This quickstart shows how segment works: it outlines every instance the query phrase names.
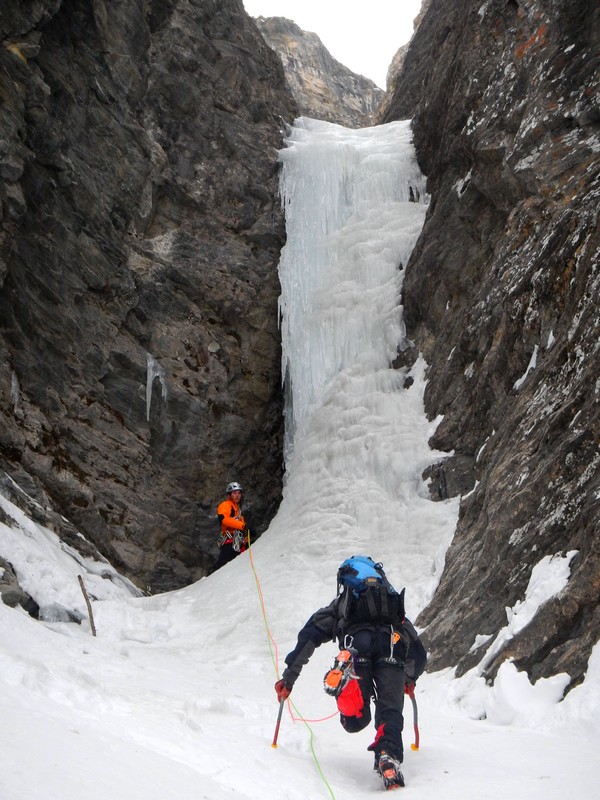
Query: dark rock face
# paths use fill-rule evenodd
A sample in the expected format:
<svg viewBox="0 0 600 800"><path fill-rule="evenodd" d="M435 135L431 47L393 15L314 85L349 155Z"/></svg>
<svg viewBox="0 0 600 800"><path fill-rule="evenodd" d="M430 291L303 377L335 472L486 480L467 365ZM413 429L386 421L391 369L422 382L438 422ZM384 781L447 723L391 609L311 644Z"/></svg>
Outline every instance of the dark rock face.
<svg viewBox="0 0 600 800"><path fill-rule="evenodd" d="M509 657L534 679L566 670L572 677L571 687L582 680L592 646L600 637L600 316L600 268L598 212L600 197L600 114L599 97L600 7L591 0L477 0L432 0L409 47L385 120L414 117L415 143L432 199L424 230L406 271L405 302L408 329L430 364L426 404L430 416L444 415L431 444L455 453L463 467L473 464L472 475L462 474L453 491L463 493L458 527L437 595L418 621L428 629L432 669L458 664L460 673L480 662L482 651L469 652L477 634L496 634L507 622L505 608L524 598L532 568L544 557L576 550L567 587L542 607L533 620L507 643L487 667L485 675L493 677L500 663Z"/></svg>
<svg viewBox="0 0 600 800"><path fill-rule="evenodd" d="M13 608L19 606L26 610L33 618L39 618L39 606L20 586L11 564L0 557L0 599L7 605ZM0 518L3 513L0 509Z"/></svg>
<svg viewBox="0 0 600 800"><path fill-rule="evenodd" d="M277 198L276 150L281 146L281 119L292 120L296 112L279 62L237 0L190 2L174 0L104 2L84 0L25 3L3 0L0 16L0 467L44 490L54 508L76 525L118 569L154 591L179 587L202 575L213 560L216 548L215 506L232 478L245 482L257 533L264 528L276 510L281 490L282 448L277 260L285 232Z"/></svg>
<svg viewBox="0 0 600 800"><path fill-rule="evenodd" d="M375 113L385 93L374 82L353 72L332 57L316 34L304 31L292 21L282 17L259 17L255 20L266 41L279 56L284 68L287 84L296 102L301 115L340 124L350 128L357 128L372 125Z"/></svg>

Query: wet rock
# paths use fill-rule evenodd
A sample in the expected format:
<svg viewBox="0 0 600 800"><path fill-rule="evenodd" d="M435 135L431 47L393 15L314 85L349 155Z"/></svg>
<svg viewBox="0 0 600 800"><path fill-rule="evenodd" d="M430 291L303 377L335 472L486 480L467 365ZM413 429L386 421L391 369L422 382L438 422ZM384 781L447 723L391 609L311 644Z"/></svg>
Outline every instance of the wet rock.
<svg viewBox="0 0 600 800"><path fill-rule="evenodd" d="M466 494L475 487L474 458L471 456L462 456L454 455L427 468L423 473L423 479L428 483L430 494L433 500L443 500Z"/></svg>
<svg viewBox="0 0 600 800"><path fill-rule="evenodd" d="M0 557L0 596L3 602L10 607L14 608L18 606L22 607L31 616L37 619L39 616L39 606L28 593L23 590L20 586L11 564ZM4 512L0 508L0 522L3 521Z"/></svg>

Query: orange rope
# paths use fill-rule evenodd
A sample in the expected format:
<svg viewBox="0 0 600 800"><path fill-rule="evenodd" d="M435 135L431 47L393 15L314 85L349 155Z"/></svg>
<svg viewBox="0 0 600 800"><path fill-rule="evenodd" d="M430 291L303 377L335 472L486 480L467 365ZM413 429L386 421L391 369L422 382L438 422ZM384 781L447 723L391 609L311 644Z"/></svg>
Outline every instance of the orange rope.
<svg viewBox="0 0 600 800"><path fill-rule="evenodd" d="M268 623L266 609L263 592L254 563L252 552L252 548L250 545L250 535L248 532L248 541L249 545L248 549L251 566L254 576L264 621L266 631L269 642L269 646L271 657L277 678L279 678L279 671L278 662L279 660L277 644L272 635Z"/></svg>
<svg viewBox="0 0 600 800"><path fill-rule="evenodd" d="M276 677L280 678L278 663L279 659L277 643L271 633L268 622L264 597L262 589L255 566L253 558L249 535L248 534L249 544L248 549L251 567L254 575L256 585L266 630L269 642L269 647L272 661L275 669ZM299 716L295 715L289 698L287 704L289 714L294 722L313 723L323 722L338 716L337 711L326 717L315 719L306 719L298 712Z"/></svg>
<svg viewBox="0 0 600 800"><path fill-rule="evenodd" d="M254 563L250 541L250 536L248 532L248 548L250 561L256 584L263 615L264 622L268 637L271 656L277 677L279 678L278 659L278 650L277 645L269 629L263 592ZM307 721L301 715L296 717L292 710L292 704L288 697L287 703L288 709L293 722L300 721L306 726L309 733L310 739L310 749L319 774L325 785L329 793L331 800L336 800L333 792L323 772L314 748L314 734L308 722L320 722L332 717L327 717L322 720L313 720Z"/></svg>

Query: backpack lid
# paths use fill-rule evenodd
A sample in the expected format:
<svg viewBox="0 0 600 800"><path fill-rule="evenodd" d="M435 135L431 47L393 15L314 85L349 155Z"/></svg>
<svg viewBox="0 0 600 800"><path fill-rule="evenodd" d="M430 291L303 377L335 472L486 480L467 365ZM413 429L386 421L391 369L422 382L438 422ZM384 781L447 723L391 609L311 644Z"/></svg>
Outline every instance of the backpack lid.
<svg viewBox="0 0 600 800"><path fill-rule="evenodd" d="M338 592L346 586L352 589L356 595L364 590L368 585L380 585L385 579L382 565L373 561L369 556L358 556L353 556L345 560L340 566L337 574Z"/></svg>
<svg viewBox="0 0 600 800"><path fill-rule="evenodd" d="M384 623L398 626L403 624L405 615L404 606L404 588L399 594L389 582L384 572L382 564L375 562L368 556L353 556L341 563L338 573L338 595L343 591L347 599L341 606L342 626L367 625Z"/></svg>

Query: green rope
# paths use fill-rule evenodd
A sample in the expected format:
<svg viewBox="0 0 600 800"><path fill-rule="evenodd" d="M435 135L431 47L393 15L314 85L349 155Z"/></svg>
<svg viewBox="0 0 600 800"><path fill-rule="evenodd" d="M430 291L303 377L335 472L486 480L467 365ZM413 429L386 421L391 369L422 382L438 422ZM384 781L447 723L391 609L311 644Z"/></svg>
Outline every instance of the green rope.
<svg viewBox="0 0 600 800"><path fill-rule="evenodd" d="M327 789L332 800L335 800L335 796L324 774L314 748L314 733L308 722L303 717L298 708L290 701L291 704L298 717L306 727L308 729L310 738L309 740L311 752L319 774Z"/></svg>
<svg viewBox="0 0 600 800"><path fill-rule="evenodd" d="M279 677L277 658L277 646L271 634L268 623L264 598L260 582L254 564L250 542L250 535L248 531L248 548L251 567L253 572L263 616L268 641L269 649L276 675ZM332 800L335 800L335 796L324 774L314 748L314 733L307 721L305 720L297 707L290 701L289 701L294 710L309 732L309 737L310 749L319 774L327 789Z"/></svg>

